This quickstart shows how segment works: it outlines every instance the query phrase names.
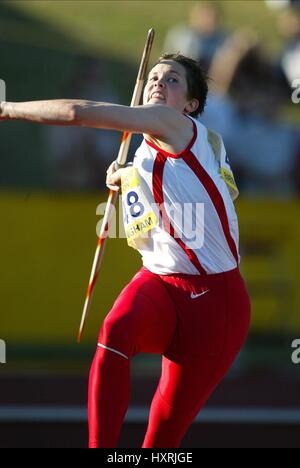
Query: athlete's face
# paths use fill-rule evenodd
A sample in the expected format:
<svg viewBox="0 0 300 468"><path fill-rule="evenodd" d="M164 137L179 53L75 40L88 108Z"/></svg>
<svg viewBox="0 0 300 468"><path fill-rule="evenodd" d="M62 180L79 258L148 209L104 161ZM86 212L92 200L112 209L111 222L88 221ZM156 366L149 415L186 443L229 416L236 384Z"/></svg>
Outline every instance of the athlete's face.
<svg viewBox="0 0 300 468"><path fill-rule="evenodd" d="M185 68L180 64L171 60L165 60L156 65L150 72L148 78L144 91L143 102L145 104L155 104L166 105L179 111L182 113L188 114L193 111L198 107L199 103L197 99L188 99L188 87Z"/></svg>

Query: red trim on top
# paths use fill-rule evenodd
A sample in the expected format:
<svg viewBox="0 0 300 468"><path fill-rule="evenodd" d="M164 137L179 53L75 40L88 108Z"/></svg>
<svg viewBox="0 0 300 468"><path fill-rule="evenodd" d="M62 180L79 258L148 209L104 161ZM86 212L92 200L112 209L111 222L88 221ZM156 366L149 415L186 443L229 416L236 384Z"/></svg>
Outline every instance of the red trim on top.
<svg viewBox="0 0 300 468"><path fill-rule="evenodd" d="M163 173L165 165L167 158L167 156L161 152L158 152L154 163L153 174L153 192L156 204L158 205L161 216L165 230L170 234L185 252L191 262L199 272L202 275L207 275L207 273L202 266L197 256L193 250L189 249L185 244L178 236L169 218L164 206L163 183Z"/></svg>
<svg viewBox="0 0 300 468"><path fill-rule="evenodd" d="M182 151L176 154L173 154L166 151L162 149L150 141L146 139L145 140L148 145L153 148L161 154L165 155L166 157L177 158L175 159L181 158L187 153L190 151L196 140L197 136L197 127L195 123L191 118L190 120L192 121L193 127L193 136L190 142L186 148Z"/></svg>
<svg viewBox="0 0 300 468"><path fill-rule="evenodd" d="M193 153L190 151L189 153L184 155L183 158L186 163L191 169L197 177L207 192L215 208L219 217L223 230L225 236L229 247L238 265L239 261L239 258L236 244L234 240L231 235L230 230L227 213L223 199L219 191L214 182L201 164Z"/></svg>

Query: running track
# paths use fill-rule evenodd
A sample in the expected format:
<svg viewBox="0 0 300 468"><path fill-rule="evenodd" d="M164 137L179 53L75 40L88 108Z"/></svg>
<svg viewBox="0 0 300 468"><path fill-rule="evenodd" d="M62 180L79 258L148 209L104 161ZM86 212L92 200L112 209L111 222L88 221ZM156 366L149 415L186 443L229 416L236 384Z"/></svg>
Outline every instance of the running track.
<svg viewBox="0 0 300 468"><path fill-rule="evenodd" d="M237 448L255 447L274 448L285 447L290 448L300 447L300 417L299 386L286 376L274 375L253 375L226 379L215 393L184 439L182 447L191 448L199 447L216 448L226 447ZM1 389L0 402L0 448L38 447L45 448L67 448L86 447L87 434L86 415L86 395L87 379L82 378L26 377L1 377L0 382ZM139 378L135 377L132 384L132 399L121 436L120 447L139 447L145 431L149 405L158 380L148 377Z"/></svg>

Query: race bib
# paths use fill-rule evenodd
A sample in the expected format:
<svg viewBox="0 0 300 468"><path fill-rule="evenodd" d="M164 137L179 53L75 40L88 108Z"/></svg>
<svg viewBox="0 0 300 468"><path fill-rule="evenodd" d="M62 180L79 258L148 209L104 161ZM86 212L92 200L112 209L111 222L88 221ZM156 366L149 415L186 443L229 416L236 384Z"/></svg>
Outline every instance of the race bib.
<svg viewBox="0 0 300 468"><path fill-rule="evenodd" d="M123 171L122 178L122 202L123 208L124 226L128 244L130 246L137 249L136 241L141 238L145 238L152 229L157 225L159 221L152 207L143 191L139 174L138 169L134 167L129 167Z"/></svg>
<svg viewBox="0 0 300 468"><path fill-rule="evenodd" d="M233 173L231 169L230 165L221 136L213 131L208 129L207 132L208 141L212 148L220 167L220 173L221 177L224 181L230 194L231 198L233 201L237 199L239 195L239 191L235 181Z"/></svg>

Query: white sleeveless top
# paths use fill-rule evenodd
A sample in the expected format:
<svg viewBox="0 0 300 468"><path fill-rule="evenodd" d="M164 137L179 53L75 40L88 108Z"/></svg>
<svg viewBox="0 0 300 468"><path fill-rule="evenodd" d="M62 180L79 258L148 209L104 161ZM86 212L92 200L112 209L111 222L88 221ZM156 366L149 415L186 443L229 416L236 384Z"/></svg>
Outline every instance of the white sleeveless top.
<svg viewBox="0 0 300 468"><path fill-rule="evenodd" d="M199 121L191 118L194 128L194 134L192 140L186 149L178 154L170 154L152 143L144 139L135 156L133 166L122 181L124 223L129 245L135 248L141 253L144 266L154 273L161 275L179 273L194 275L216 274L237 268L240 260L238 249L239 237L237 217L232 199L236 198L238 193L226 154L222 138L202 125Z"/></svg>

